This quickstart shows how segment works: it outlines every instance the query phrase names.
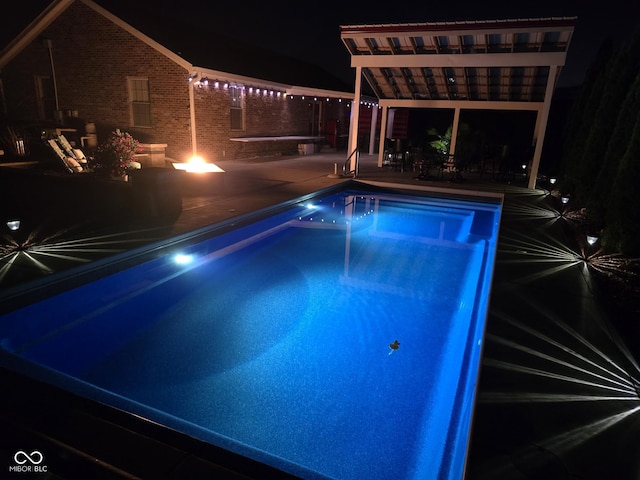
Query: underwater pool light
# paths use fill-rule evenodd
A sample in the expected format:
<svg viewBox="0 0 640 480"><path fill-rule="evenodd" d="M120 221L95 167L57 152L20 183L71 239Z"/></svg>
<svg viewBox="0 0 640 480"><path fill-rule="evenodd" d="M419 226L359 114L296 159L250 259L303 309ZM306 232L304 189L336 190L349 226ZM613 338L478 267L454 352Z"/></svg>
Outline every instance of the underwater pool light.
<svg viewBox="0 0 640 480"><path fill-rule="evenodd" d="M181 265L185 265L191 263L193 260L193 255L187 254L176 254L174 258L174 260L177 264Z"/></svg>

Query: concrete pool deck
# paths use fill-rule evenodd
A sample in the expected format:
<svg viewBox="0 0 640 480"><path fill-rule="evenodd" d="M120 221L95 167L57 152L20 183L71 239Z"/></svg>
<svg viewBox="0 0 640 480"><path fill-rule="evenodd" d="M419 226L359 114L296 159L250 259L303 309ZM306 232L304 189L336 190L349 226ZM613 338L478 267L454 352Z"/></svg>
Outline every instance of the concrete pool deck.
<svg viewBox="0 0 640 480"><path fill-rule="evenodd" d="M557 210L559 201L544 190L531 191L524 188L524 180L515 179L510 183L469 176L457 184L442 179L418 180L413 172L377 168L375 156L362 155L359 180L420 185L451 192L455 189L503 193L505 199L471 442L467 479L566 479L638 478L640 471L640 445L638 441L640 401L636 390L640 373L635 359L624 346L602 306L584 263L578 258L576 242ZM101 432L103 441L87 441L81 426L51 425L45 414L63 406L53 399L54 407L42 407L38 398L11 375L3 375L3 383L14 392L22 391L18 401L3 395L0 424L9 435L2 435L2 458L11 459L18 448L39 449L52 460L57 457L91 473L94 478L150 478L183 478L189 472L209 473L212 478L238 478L221 473L201 446L175 445L171 436L140 434L119 449L108 443L109 432L120 428L118 415L92 421L98 414L75 409L77 417ZM344 153L322 153L309 156L217 161L226 172L219 177L191 178L182 192L182 211L175 221L150 229L142 236L133 235L134 224L112 225L103 233L111 235L113 249L126 249L135 236L135 246L184 233L349 180L327 176L344 162ZM52 471L58 479L79 478L71 473ZM147 454L130 455L131 445Z"/></svg>

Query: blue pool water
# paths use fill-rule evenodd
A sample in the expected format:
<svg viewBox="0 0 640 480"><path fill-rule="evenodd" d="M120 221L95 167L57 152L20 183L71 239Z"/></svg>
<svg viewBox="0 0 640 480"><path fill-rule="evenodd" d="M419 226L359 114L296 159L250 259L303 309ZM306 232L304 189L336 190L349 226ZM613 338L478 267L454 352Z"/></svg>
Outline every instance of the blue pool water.
<svg viewBox="0 0 640 480"><path fill-rule="evenodd" d="M461 478L464 469L500 216L500 203L494 200L476 201L350 190L293 204L290 208L236 229L193 243L174 243L154 250L155 258L0 316L1 361L26 372L49 372L68 388L301 477L351 479L397 478L402 479Z"/></svg>

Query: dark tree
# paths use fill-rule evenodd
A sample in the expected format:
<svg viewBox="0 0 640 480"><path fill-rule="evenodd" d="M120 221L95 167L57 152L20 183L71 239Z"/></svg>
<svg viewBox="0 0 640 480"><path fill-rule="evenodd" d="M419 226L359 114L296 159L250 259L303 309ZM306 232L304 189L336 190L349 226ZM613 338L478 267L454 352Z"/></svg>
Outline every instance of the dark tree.
<svg viewBox="0 0 640 480"><path fill-rule="evenodd" d="M640 75L639 73L629 91L617 117L616 126L609 140L606 152L603 158L601 167L587 206L589 219L596 224L601 224L607 216L613 185L623 157L628 147L629 140L633 134L640 106Z"/></svg>
<svg viewBox="0 0 640 480"><path fill-rule="evenodd" d="M626 143L627 148L620 161L619 167L613 183L606 218L606 224L603 235L605 244L608 250L620 252L624 255L633 256L640 254L640 202L640 189L637 182L640 177L640 110L637 111L632 135Z"/></svg>
<svg viewBox="0 0 640 480"><path fill-rule="evenodd" d="M593 115L588 120L588 131L578 165L575 171L576 188L574 194L577 200L588 206L600 171L603 165L603 159L606 154L609 141L615 129L618 113L635 75L630 49L627 45L622 45L616 49L612 58L607 64L606 70L602 78L602 90Z"/></svg>
<svg viewBox="0 0 640 480"><path fill-rule="evenodd" d="M578 95L569 113L563 136L563 156L561 164L561 172L563 177L561 187L565 191L575 191L581 167L581 162L586 142L590 132L591 124L591 119L595 114L600 103L604 86L604 78L606 74L606 67L613 55L614 45L611 39L605 39L599 50L593 65L588 71L584 81L581 86Z"/></svg>

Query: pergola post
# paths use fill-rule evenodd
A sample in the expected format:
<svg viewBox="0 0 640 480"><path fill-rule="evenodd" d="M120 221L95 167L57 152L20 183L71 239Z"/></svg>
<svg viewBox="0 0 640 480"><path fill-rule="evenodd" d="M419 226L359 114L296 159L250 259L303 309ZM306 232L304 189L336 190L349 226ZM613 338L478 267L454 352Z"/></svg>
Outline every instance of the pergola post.
<svg viewBox="0 0 640 480"><path fill-rule="evenodd" d="M550 108L552 98L558 71L558 67L554 65L550 66L545 94L544 102L541 110L537 112L536 129L534 136L535 147L531 167L528 185L528 189L535 189L544 139Z"/></svg>
<svg viewBox="0 0 640 480"><path fill-rule="evenodd" d="M381 132L379 140L379 148L378 163L378 167L383 167L383 160L385 147L386 135L388 111L388 107L383 105L382 110L382 120L380 132Z"/></svg>
<svg viewBox="0 0 640 480"><path fill-rule="evenodd" d="M449 149L449 155L455 155L455 151L456 147L458 132L460 113L460 108L456 107L454 110L454 118L452 127L452 131L450 144Z"/></svg>
<svg viewBox="0 0 640 480"><path fill-rule="evenodd" d="M360 113L361 93L361 83L362 71L361 67L356 67L355 89L353 102L352 103L350 117L350 128L347 155L351 155L350 166L350 170L353 171L356 169L356 163L357 159L355 154L352 155L358 147L359 114Z"/></svg>
<svg viewBox="0 0 640 480"><path fill-rule="evenodd" d="M374 105L372 113L371 125L370 129L369 150L370 155L374 153L375 145L375 139L376 127L378 116L378 106Z"/></svg>

